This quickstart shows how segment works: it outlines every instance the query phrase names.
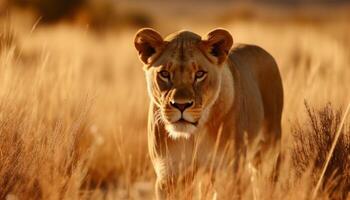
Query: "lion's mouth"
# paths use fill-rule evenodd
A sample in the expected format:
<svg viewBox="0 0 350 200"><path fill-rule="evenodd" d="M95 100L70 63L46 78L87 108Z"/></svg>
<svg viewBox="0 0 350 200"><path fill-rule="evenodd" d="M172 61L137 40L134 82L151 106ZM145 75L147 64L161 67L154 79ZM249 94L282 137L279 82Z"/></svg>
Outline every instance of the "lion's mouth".
<svg viewBox="0 0 350 200"><path fill-rule="evenodd" d="M173 123L184 124L191 124L195 126L199 125L198 124L198 122L191 122L183 118L181 118L177 121Z"/></svg>
<svg viewBox="0 0 350 200"><path fill-rule="evenodd" d="M188 139L189 137L195 133L198 127L198 122L192 122L182 117L177 120L173 122L166 124L166 128L171 137L175 139L178 138L184 138Z"/></svg>

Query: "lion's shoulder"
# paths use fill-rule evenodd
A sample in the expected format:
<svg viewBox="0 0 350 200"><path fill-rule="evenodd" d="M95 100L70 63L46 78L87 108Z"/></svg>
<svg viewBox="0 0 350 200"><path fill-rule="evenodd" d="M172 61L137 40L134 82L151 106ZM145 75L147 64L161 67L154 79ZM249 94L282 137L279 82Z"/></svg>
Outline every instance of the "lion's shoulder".
<svg viewBox="0 0 350 200"><path fill-rule="evenodd" d="M259 46L250 44L236 44L231 50L229 56L230 61L234 64L232 65L237 68L241 73L246 72L252 73L258 80L260 76L265 76L265 74L274 73L274 74L279 73L278 67L276 62L272 55L264 49Z"/></svg>
<svg viewBox="0 0 350 200"><path fill-rule="evenodd" d="M273 58L266 50L261 47L257 45L249 44L245 44L237 43L239 44L235 44L231 50L229 56L231 59L234 58L238 57L242 59L248 58L257 62L264 62L264 60L269 59L273 59Z"/></svg>

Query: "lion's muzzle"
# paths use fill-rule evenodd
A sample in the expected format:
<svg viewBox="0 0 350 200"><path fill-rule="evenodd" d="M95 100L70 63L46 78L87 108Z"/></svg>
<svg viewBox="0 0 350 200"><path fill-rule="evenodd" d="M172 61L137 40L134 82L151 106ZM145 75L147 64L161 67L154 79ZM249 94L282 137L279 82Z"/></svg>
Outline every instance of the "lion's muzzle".
<svg viewBox="0 0 350 200"><path fill-rule="evenodd" d="M175 108L179 110L180 110L181 114L182 113L188 108L192 107L193 105L193 101L190 100L186 101L178 101L172 100L171 102L170 100L170 105Z"/></svg>

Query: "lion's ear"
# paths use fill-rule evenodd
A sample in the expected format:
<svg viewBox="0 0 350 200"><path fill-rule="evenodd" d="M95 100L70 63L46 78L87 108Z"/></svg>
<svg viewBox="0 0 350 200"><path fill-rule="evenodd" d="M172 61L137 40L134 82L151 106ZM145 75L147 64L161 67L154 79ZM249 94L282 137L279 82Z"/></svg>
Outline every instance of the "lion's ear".
<svg viewBox="0 0 350 200"><path fill-rule="evenodd" d="M153 57L161 52L164 46L164 42L163 39L158 32L150 28L144 28L139 30L136 34L134 41L135 48L137 49L140 58L143 63L148 64L152 62L152 57Z"/></svg>
<svg viewBox="0 0 350 200"><path fill-rule="evenodd" d="M202 41L201 46L203 50L216 58L218 64L221 64L226 60L230 50L233 44L233 39L230 33L227 31L223 29L215 29L207 34L206 38Z"/></svg>

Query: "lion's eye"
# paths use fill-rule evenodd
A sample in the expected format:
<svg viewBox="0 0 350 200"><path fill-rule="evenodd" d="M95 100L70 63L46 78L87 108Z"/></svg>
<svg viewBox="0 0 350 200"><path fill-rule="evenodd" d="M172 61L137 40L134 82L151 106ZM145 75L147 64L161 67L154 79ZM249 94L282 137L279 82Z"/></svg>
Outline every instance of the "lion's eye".
<svg viewBox="0 0 350 200"><path fill-rule="evenodd" d="M199 81L203 80L206 76L207 72L200 70L201 71L197 71L195 75L196 80Z"/></svg>
<svg viewBox="0 0 350 200"><path fill-rule="evenodd" d="M159 72L159 74L160 78L161 78L166 81L168 81L170 78L170 72L165 70L163 70Z"/></svg>

